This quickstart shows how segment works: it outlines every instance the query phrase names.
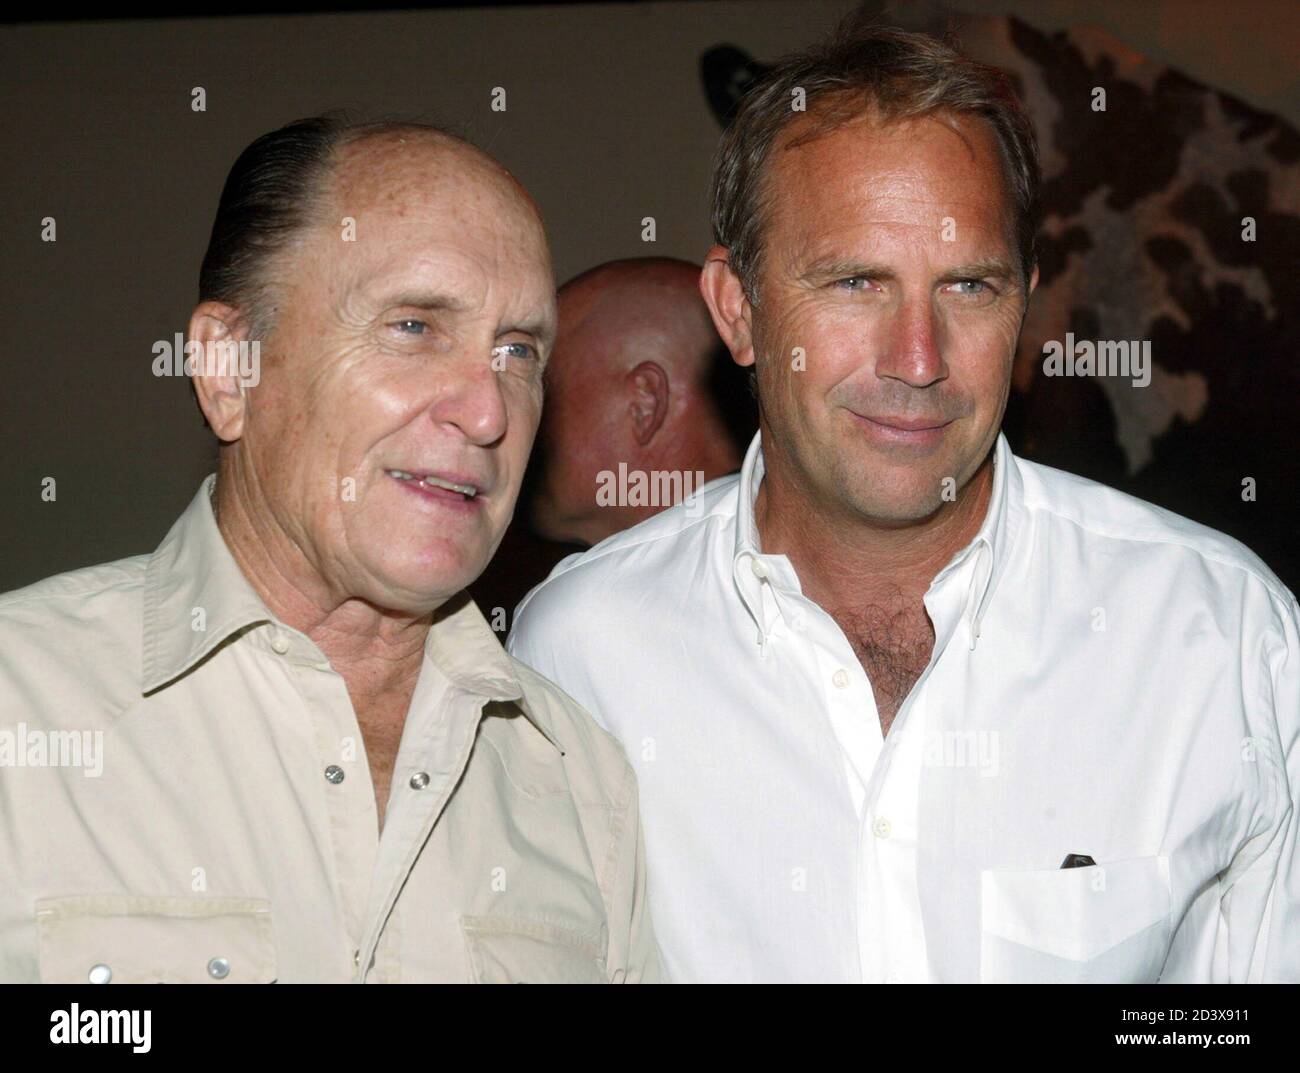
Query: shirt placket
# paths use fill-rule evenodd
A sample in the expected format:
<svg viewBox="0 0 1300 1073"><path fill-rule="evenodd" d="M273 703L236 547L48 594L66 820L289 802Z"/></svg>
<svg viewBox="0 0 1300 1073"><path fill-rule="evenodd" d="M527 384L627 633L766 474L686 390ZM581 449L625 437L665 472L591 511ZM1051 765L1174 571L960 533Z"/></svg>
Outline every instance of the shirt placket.
<svg viewBox="0 0 1300 1073"><path fill-rule="evenodd" d="M944 658L968 602L965 598L979 556L971 555L933 584L924 601L935 630L935 642L929 662L897 714L877 759L868 787L859 835L860 854L859 947L864 982L929 982L928 954L917 872L920 832L918 823L925 737L931 704L943 701L932 697L931 680L940 660Z"/></svg>
<svg viewBox="0 0 1300 1073"><path fill-rule="evenodd" d="M306 639L274 626L269 641L270 650L279 658L303 700L316 748L313 778L319 779L329 840L332 849L335 890L345 932L346 960L354 970L360 967L358 953L366 927L365 912L379 844L377 811L364 743L344 680L331 667L320 651Z"/></svg>
<svg viewBox="0 0 1300 1073"><path fill-rule="evenodd" d="M419 854L450 801L469 761L486 697L452 688L435 711L418 684L407 719L412 720L410 748L405 734L394 769L395 797L391 800L369 894L365 930L359 958L360 979L370 982L391 982L399 976L402 957L399 912L393 911L399 897L412 896L418 904L429 892L409 889L407 882ZM474 847L465 847L466 865Z"/></svg>

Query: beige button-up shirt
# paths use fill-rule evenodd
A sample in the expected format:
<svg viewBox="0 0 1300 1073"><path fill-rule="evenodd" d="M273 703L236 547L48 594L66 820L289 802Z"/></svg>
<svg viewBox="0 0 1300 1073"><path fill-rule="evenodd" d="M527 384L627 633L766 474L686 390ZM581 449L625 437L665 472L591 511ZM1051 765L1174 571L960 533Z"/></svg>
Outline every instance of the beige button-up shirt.
<svg viewBox="0 0 1300 1073"><path fill-rule="evenodd" d="M79 570L0 596L0 982L652 981L661 975L646 899L635 777L619 746L559 689L506 654L473 603L462 598L438 610L401 740L381 838L364 744L344 681L309 637L278 622L242 575L215 524L211 475L155 553Z"/></svg>

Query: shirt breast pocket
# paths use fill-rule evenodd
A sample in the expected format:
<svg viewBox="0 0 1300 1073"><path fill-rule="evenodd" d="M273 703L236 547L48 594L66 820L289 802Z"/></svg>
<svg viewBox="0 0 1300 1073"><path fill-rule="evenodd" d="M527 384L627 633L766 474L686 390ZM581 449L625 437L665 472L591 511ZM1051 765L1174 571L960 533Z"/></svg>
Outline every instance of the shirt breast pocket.
<svg viewBox="0 0 1300 1073"><path fill-rule="evenodd" d="M40 899L36 904L41 982L48 983L200 983L276 982L277 969L269 901L249 898L165 897L119 895L99 895Z"/></svg>
<svg viewBox="0 0 1300 1073"><path fill-rule="evenodd" d="M1156 982L1162 972L1171 940L1171 889L1168 857L1159 855L1079 868L1026 871L984 870L981 874L981 982L1021 983L1086 982Z"/></svg>
<svg viewBox="0 0 1300 1073"><path fill-rule="evenodd" d="M606 983L604 928L598 936L542 921L518 918L473 917L462 917L461 925L469 956L471 980L476 983Z"/></svg>

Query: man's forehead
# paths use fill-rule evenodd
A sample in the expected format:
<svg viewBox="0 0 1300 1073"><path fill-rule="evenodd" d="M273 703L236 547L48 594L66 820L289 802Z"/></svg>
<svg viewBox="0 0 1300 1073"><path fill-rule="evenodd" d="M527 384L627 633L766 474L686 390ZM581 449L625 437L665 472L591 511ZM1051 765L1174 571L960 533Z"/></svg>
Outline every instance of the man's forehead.
<svg viewBox="0 0 1300 1073"><path fill-rule="evenodd" d="M883 124L870 117L861 117L793 147L787 142L799 140L798 128L778 146L772 162L769 227L776 232L789 228L788 241L800 235L814 242L819 235L833 245L839 238L851 241L889 228L922 226L940 234L942 218L952 217L955 235L974 237L980 232L1003 235L1008 221L1008 207L995 137L983 123L963 117L955 131L949 117L929 117Z"/></svg>
<svg viewBox="0 0 1300 1073"><path fill-rule="evenodd" d="M507 286L525 306L553 304L553 280L547 244L536 212L513 178L473 147L433 132L419 131L408 137L389 134L349 144L340 150L332 178L330 215L321 221L321 234L336 237L346 217L355 220L356 239L343 247L330 243L343 258L339 263L349 291L387 301L394 296L431 299L426 303L413 301L396 304L438 304L450 310L467 296ZM365 241L373 235L383 235L380 242Z"/></svg>
<svg viewBox="0 0 1300 1073"><path fill-rule="evenodd" d="M779 141L772 156L771 174L786 193L791 186L805 193L824 194L832 198L889 194L899 185L923 183L928 189L969 190L973 181L999 171L1000 160L995 136L984 121L969 117L938 114L883 123L868 114L807 138L810 121L799 122Z"/></svg>
<svg viewBox="0 0 1300 1073"><path fill-rule="evenodd" d="M332 173L329 191L339 208L351 210L350 215L382 213L400 216L456 214L457 210L490 201L507 210L523 205L523 200L511 187L507 177L469 147L436 140L431 136L419 135L404 142L391 138L369 138L340 148Z"/></svg>

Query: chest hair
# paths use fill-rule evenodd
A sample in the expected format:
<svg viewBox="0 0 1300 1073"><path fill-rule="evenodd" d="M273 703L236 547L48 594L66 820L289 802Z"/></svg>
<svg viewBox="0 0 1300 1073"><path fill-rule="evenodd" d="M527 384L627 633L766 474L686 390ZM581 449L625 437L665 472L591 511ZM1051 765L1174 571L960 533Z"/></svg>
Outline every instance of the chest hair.
<svg viewBox="0 0 1300 1073"><path fill-rule="evenodd" d="M896 715L930 660L934 639L933 629L923 605L908 604L899 593L896 598L849 611L839 611L833 615L848 640L872 685L883 734L887 734Z"/></svg>

